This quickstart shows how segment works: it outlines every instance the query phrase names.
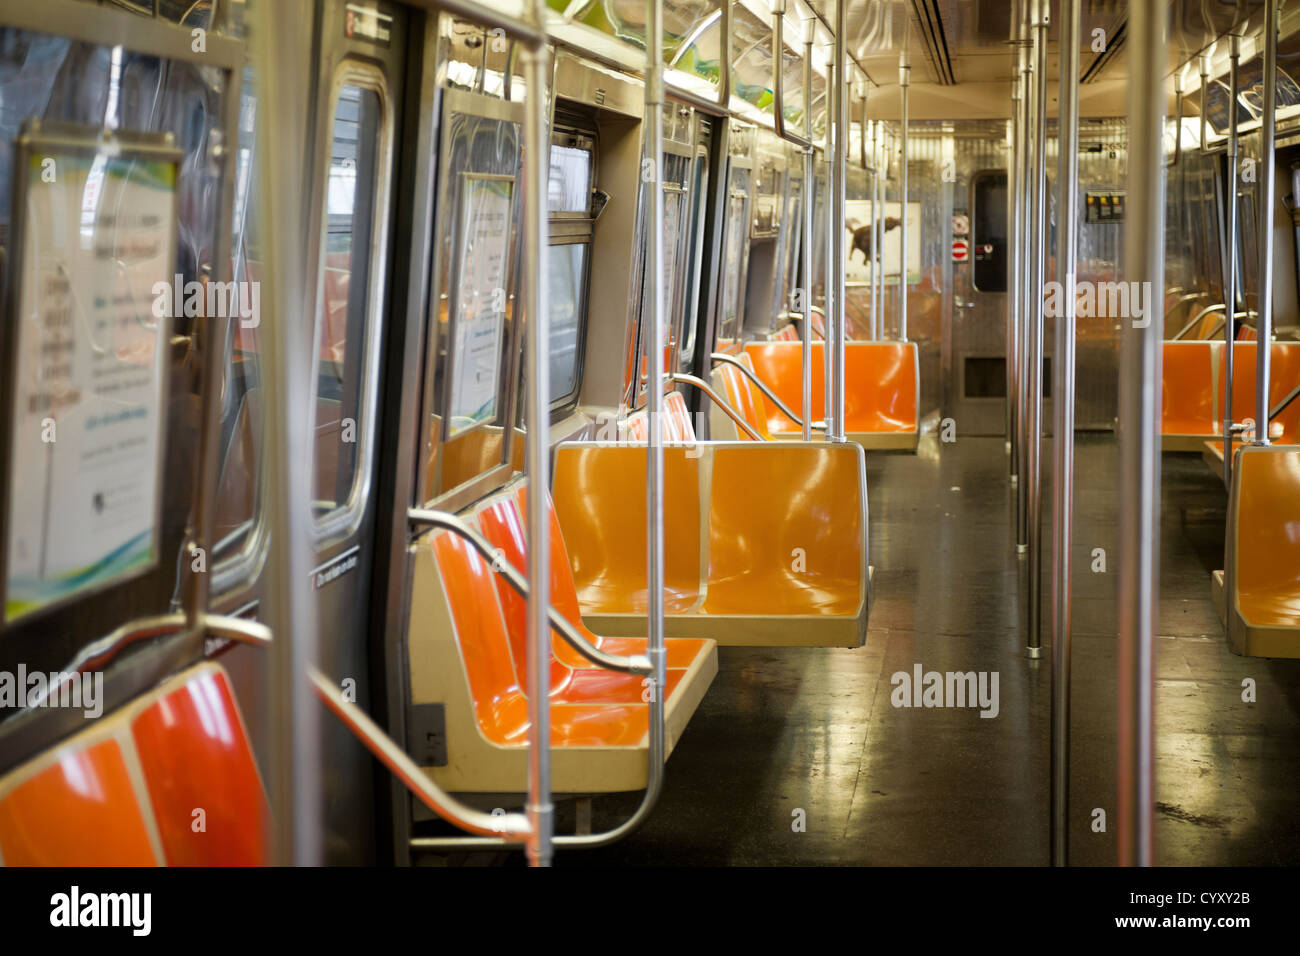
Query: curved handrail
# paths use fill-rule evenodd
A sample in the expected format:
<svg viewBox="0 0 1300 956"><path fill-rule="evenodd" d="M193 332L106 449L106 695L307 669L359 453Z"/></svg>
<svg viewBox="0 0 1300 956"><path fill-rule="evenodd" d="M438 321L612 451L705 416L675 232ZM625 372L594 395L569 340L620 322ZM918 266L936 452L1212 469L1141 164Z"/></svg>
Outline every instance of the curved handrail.
<svg viewBox="0 0 1300 956"><path fill-rule="evenodd" d="M185 629L189 622L185 613L171 613L132 620L121 625L103 637L85 646L58 673L65 676L65 680L48 683L43 693L32 707L43 706L45 701L58 693L67 681L88 669L104 667L125 648L139 641L179 632ZM208 632L243 643L258 644L270 644L271 630L261 622L229 616L203 613L198 618L200 628Z"/></svg>
<svg viewBox="0 0 1300 956"><path fill-rule="evenodd" d="M413 508L408 510L408 519L413 525L450 531L468 542L489 564L490 569L499 574L526 600L529 595L529 585L524 575L504 558L484 537L457 516L437 510ZM552 628L577 652L590 662L604 669L630 674L649 675L654 670L647 655L614 656L592 645L553 606L548 608L548 617Z"/></svg>
<svg viewBox="0 0 1300 956"><path fill-rule="evenodd" d="M1194 328L1197 324L1205 315L1218 312L1222 312L1226 310L1226 305L1220 302L1206 307L1196 314L1190 321L1173 336L1171 340L1180 340Z"/></svg>
<svg viewBox="0 0 1300 956"><path fill-rule="evenodd" d="M681 373L667 373L664 380L668 382L690 384L703 392L717 405L741 428L755 441L762 441L766 440L710 386L702 380L692 375Z"/></svg>
<svg viewBox="0 0 1300 956"><path fill-rule="evenodd" d="M1300 397L1300 385L1297 385L1272 408L1269 413L1269 420L1270 422L1289 406L1297 397Z"/></svg>
<svg viewBox="0 0 1300 956"><path fill-rule="evenodd" d="M759 388L762 392L784 415L801 428L803 424L802 418L794 413L772 390L769 386L758 377L754 372L733 356L723 353L711 353L710 357L712 365L722 362L735 366L752 382ZM814 429L824 431L827 427L824 422L813 422L810 426Z"/></svg>
<svg viewBox="0 0 1300 956"><path fill-rule="evenodd" d="M310 668L308 676L319 698L398 779L431 810L440 817L470 832L490 837L505 834L514 838L511 843L524 843L529 833L528 817L521 813L494 815L464 805L438 786L360 707L348 700L334 683L316 668ZM464 838L471 847L483 845L485 841L480 837Z"/></svg>
<svg viewBox="0 0 1300 956"><path fill-rule="evenodd" d="M1210 298L1210 292L1195 291L1183 295L1176 299L1165 311L1166 314L1175 309L1184 303L1199 298Z"/></svg>

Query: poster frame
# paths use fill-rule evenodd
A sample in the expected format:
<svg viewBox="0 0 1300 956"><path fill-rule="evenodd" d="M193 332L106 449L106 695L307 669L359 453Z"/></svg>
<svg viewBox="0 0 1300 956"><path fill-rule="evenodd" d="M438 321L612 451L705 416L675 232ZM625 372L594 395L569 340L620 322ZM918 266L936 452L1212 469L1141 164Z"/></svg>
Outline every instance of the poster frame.
<svg viewBox="0 0 1300 956"><path fill-rule="evenodd" d="M508 290L517 264L515 258L517 253L514 240L519 224L513 220L519 183L517 175L486 173L463 170L459 174L449 276L448 303L446 392L443 404L442 442L447 443L504 418L508 411L500 400L502 381L509 373L511 336L509 316L502 310L497 348L503 352L498 362L494 416L459 428L453 427L453 408L460 369L458 338L460 331L461 288L455 277L461 276L465 260L466 230L466 211L472 185L477 182L493 182L508 183L510 191L508 207L512 219L503 235L503 250L502 289Z"/></svg>
<svg viewBox="0 0 1300 956"><path fill-rule="evenodd" d="M178 258L178 237L175 230L181 186L182 154L171 133L149 133L35 119L27 120L14 143L14 153L9 258L3 265L1 300L7 320L0 329L0 417L0 633L16 624L24 624L153 572L160 562L172 361L168 357L172 331L172 315L157 317L157 347L163 354L157 362L156 450L150 560L74 589L12 615L9 611L9 521L13 483L14 448L13 419L18 388L19 330L16 317L21 314L21 280L28 256L25 243L31 160L35 156L130 159L167 163L173 167L172 193L173 207L165 283L173 284Z"/></svg>

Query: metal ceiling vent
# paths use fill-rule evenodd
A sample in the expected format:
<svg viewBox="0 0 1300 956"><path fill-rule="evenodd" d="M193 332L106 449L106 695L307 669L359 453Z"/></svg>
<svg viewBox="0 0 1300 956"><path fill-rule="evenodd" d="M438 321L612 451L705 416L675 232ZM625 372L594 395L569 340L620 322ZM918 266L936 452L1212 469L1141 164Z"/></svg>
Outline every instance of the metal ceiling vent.
<svg viewBox="0 0 1300 956"><path fill-rule="evenodd" d="M933 66L937 83L944 86L955 85L954 74L938 0L912 0L914 20L923 40L927 56Z"/></svg>

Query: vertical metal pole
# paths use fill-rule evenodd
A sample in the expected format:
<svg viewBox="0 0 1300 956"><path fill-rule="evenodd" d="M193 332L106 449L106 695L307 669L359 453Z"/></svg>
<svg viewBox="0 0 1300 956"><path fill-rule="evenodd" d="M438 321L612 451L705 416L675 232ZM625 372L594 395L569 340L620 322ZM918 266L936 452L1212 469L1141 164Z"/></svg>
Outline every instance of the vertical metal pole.
<svg viewBox="0 0 1300 956"><path fill-rule="evenodd" d="M885 209L890 159L887 132L883 121L878 121L877 125L878 143L878 168L876 184L876 200L873 204L872 273L878 289L878 303L876 323L876 339L885 339L889 337L885 328L885 309L886 287L883 254Z"/></svg>
<svg viewBox="0 0 1300 956"><path fill-rule="evenodd" d="M1024 274L1023 267L1024 212L1023 189L1023 143L1024 139L1022 102L1024 94L1024 78L1018 61L1012 79L1011 158L1008 184L1010 232L1008 247L1011 256L1009 292L1007 296L1008 314L1006 369L1006 446L1009 453L1008 468L1012 482L1018 484L1019 474L1018 397L1021 383L1019 375ZM1017 59L1023 59L1023 48L1017 39Z"/></svg>
<svg viewBox="0 0 1300 956"><path fill-rule="evenodd" d="M835 276L838 268L835 257L837 234L848 228L842 220L837 222L833 188L834 122L834 90L840 75L835 63L835 47L833 43L827 50L827 105L824 156L826 190L826 250L824 268L824 323L823 356L824 413L822 418L827 440L833 440L832 412L834 403L832 364L834 317L838 303L838 294Z"/></svg>
<svg viewBox="0 0 1300 956"><path fill-rule="evenodd" d="M814 152L811 145L813 128L811 108L804 108L805 137L810 145L803 151L804 198L802 222L802 270L804 299L803 312L801 369L802 375L802 436L804 441L810 441L812 434L812 406L811 363L813 288L813 209L815 201ZM816 21L814 16L803 21L805 103L810 102L812 95L812 60Z"/></svg>
<svg viewBox="0 0 1300 956"><path fill-rule="evenodd" d="M873 271L869 287L869 321L868 325L869 335L873 341L879 338L876 323L878 296L876 277ZM872 132L872 148L870 168L870 187L873 199L872 208L872 218L869 225L874 233L875 219L878 209L874 202L874 192L877 174L874 152L874 126ZM861 133L864 156L867 151L866 143L868 139L867 96L870 84L863 80L863 103Z"/></svg>
<svg viewBox="0 0 1300 956"><path fill-rule="evenodd" d="M1063 287L1063 306L1055 324L1054 415L1053 581L1052 600L1053 636L1052 652L1051 757L1051 862L1059 867L1068 864L1069 807L1071 642L1073 458L1075 378L1076 278L1078 199L1078 82L1080 59L1081 0L1062 0L1062 21L1059 26L1060 84L1058 103L1058 163L1057 272Z"/></svg>
<svg viewBox="0 0 1300 956"><path fill-rule="evenodd" d="M1027 315L1030 327L1026 343L1028 356L1028 444L1026 449L1028 574L1028 628L1027 655L1033 659L1042 656L1042 476L1041 471L1043 391L1042 386L1044 324L1043 295L1045 281L1047 222L1046 149L1047 56L1049 11L1049 0L1036 0L1034 14L1035 91L1036 137L1032 186L1033 196L1032 244L1030 293L1032 298Z"/></svg>
<svg viewBox="0 0 1300 956"><path fill-rule="evenodd" d="M905 48L900 52L899 77L901 103L900 216L900 272L898 312L899 318L899 341L907 341L908 299L907 277L908 273L908 246L909 230L908 226L909 158L909 107L910 65L907 52Z"/></svg>
<svg viewBox="0 0 1300 956"><path fill-rule="evenodd" d="M665 754L665 713L666 657L664 638L664 504L663 392L666 331L663 265L664 261L663 116L664 98L662 48L663 26L662 0L647 0L647 37L646 117L652 174L646 269L650 316L648 331L649 380L647 409L650 425L647 446L647 592L648 655L653 666L650 689L649 737L651 753ZM661 785L662 774L658 775L653 785Z"/></svg>
<svg viewBox="0 0 1300 956"><path fill-rule="evenodd" d="M1023 0L1021 8L1022 16L1019 26L1021 32L1020 57L1022 84L1022 177L1020 189L1023 195L1021 287L1016 291L1021 298L1016 402L1017 438L1017 553L1027 552L1028 481L1027 474L1030 388L1028 379L1030 366L1029 347L1030 310L1034 306L1032 293L1033 225L1033 191L1031 187L1036 142L1033 104L1036 75L1034 71L1030 35L1031 7L1037 0Z"/></svg>
<svg viewBox="0 0 1300 956"><path fill-rule="evenodd" d="M1208 100L1210 57L1204 54L1199 57L1200 77L1200 96L1198 141L1199 145L1198 157L1197 194L1196 202L1204 209L1205 201L1206 166L1208 146L1208 120L1205 106ZM1197 266L1197 271L1203 271L1208 278L1210 272L1211 260L1208 243L1197 243L1196 238L1192 236L1188 241L1201 246L1202 260Z"/></svg>
<svg viewBox="0 0 1300 956"><path fill-rule="evenodd" d="M311 24L313 5L302 0L257 3L252 10L257 39L253 46L260 95L258 149L264 200L260 205L262 234L266 239L267 262L263 280L270 306L262 340L267 460L269 541L265 618L273 633L268 707L272 724L270 790L274 836L274 860L281 865L318 866L323 848L320 708L307 677L316 659L316 608L310 586L311 430L304 410L312 408L311 323L296 320L311 313L303 235L308 235L310 183L303 175L302 156L310 156L311 81L313 76L310 43L302 41L302 24Z"/></svg>
<svg viewBox="0 0 1300 956"><path fill-rule="evenodd" d="M1164 161L1162 140L1165 98L1163 82L1167 62L1166 5L1138 3L1130 5L1128 68L1129 92L1128 100L1130 221L1125 256L1126 280L1140 283L1149 308L1144 321L1129 320L1122 333L1119 416L1120 484L1118 799L1120 865L1151 865L1154 851L1154 696L1160 548L1160 393L1163 330L1159 306L1164 286Z"/></svg>
<svg viewBox="0 0 1300 956"><path fill-rule="evenodd" d="M1227 150L1228 179L1226 268L1224 279L1225 316L1224 335L1224 397L1223 420L1224 443L1223 479L1226 487L1230 485L1233 462L1232 429L1234 423L1233 394L1235 347L1235 321L1238 286L1237 249L1240 231L1238 197L1239 142L1237 115L1239 94L1240 36L1235 33L1230 36L1230 82L1229 127ZM1225 593L1232 593L1228 588L1228 570L1225 562Z"/></svg>
<svg viewBox="0 0 1300 956"><path fill-rule="evenodd" d="M527 509L528 556L527 567L529 585L526 665L529 685L529 772L527 857L532 866L551 866L554 813L550 785L550 686L551 630L548 617L550 586L549 512L540 503L549 486L549 426L550 392L548 351L550 325L548 283L549 220L546 207L549 175L548 99L545 94L549 84L547 48L542 44L523 49L523 66L526 86L524 167L525 299L527 342L526 466L534 504ZM545 25L542 0L532 0L527 11L531 26L544 31Z"/></svg>
<svg viewBox="0 0 1300 956"><path fill-rule="evenodd" d="M1272 288L1274 237L1276 85L1277 68L1278 0L1267 0L1264 26L1263 77L1264 93L1261 120L1261 160L1259 228L1259 278L1257 329L1257 381L1255 445L1269 445L1269 399L1273 298Z"/></svg>
<svg viewBox="0 0 1300 956"><path fill-rule="evenodd" d="M832 219L835 224L832 262L834 263L835 307L828 317L832 331L825 346L831 354L832 403L828 410L828 440L844 442L844 387L846 300L846 175L848 155L848 62L846 46L846 0L837 0L834 52L835 59L834 108L833 124L834 128L831 189Z"/></svg>
<svg viewBox="0 0 1300 956"><path fill-rule="evenodd" d="M880 124L871 120L871 150L872 164L871 199L872 218L870 225L872 240L872 251L870 256L872 293L871 336L872 340L879 340L883 337L882 318L884 292L877 263L879 254L877 237L878 221L882 213L881 187L882 175L881 169Z"/></svg>

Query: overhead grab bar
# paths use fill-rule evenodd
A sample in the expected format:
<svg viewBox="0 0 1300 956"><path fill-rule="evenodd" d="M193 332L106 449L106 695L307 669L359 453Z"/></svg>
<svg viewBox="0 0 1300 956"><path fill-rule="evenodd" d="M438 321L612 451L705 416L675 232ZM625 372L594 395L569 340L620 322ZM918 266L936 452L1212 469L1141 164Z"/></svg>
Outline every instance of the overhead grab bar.
<svg viewBox="0 0 1300 956"><path fill-rule="evenodd" d="M744 430L753 440L760 441L766 440L724 399L710 386L702 380L692 375L681 373L667 373L664 380L668 382L690 384L706 394L736 425Z"/></svg>
<svg viewBox="0 0 1300 956"><path fill-rule="evenodd" d="M773 111L776 133L781 138L805 149L811 147L811 141L787 128L784 115L784 81L783 72L785 48L784 37L784 22L787 0L770 0L770 9L773 19L772 41L773 83ZM808 113L808 92L806 88L804 112Z"/></svg>
<svg viewBox="0 0 1300 956"><path fill-rule="evenodd" d="M492 571L501 575L519 595L528 600L531 589L525 576L509 562L478 532L457 516L437 510L412 508L408 510L408 518L413 525L424 528L438 528L455 534L467 542L488 562ZM608 654L593 645L578 632L571 623L550 606L547 611L551 627L577 652L590 662L602 668L618 672L645 675L651 673L651 663L646 655L621 656Z"/></svg>
<svg viewBox="0 0 1300 956"><path fill-rule="evenodd" d="M749 380L755 384L770 401L788 418L794 423L802 428L803 424L803 419L792 411L754 372L733 356L723 353L711 353L711 364L726 363L737 367ZM812 422L811 428L824 431L827 427L825 422Z"/></svg>

